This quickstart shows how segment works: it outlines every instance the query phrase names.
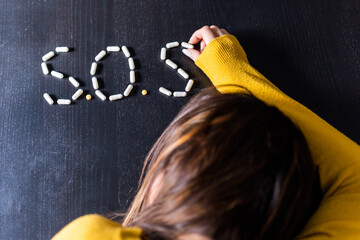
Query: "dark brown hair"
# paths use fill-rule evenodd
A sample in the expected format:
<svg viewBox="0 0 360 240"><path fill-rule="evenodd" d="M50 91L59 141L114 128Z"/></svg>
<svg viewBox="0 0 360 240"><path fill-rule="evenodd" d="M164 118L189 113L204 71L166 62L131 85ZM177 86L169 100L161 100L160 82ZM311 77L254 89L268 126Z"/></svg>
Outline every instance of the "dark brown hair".
<svg viewBox="0 0 360 240"><path fill-rule="evenodd" d="M187 104L159 138L146 158L139 186L139 190L125 218L123 225L140 227L149 239L175 239L185 234L195 233L214 239L291 239L299 233L320 202L321 194L317 174L305 139L300 130L276 108L269 106L252 96L245 94L221 94L212 89L202 91ZM162 175L160 188L151 204L146 203L153 182L160 174Z"/></svg>

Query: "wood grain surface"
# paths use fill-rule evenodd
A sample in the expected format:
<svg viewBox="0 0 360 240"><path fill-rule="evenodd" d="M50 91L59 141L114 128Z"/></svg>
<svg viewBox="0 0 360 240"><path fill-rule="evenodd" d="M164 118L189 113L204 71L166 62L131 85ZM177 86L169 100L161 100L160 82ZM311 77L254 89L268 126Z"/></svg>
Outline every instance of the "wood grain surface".
<svg viewBox="0 0 360 240"><path fill-rule="evenodd" d="M16 0L10 1L0 0L0 232L1 239L49 239L65 225L76 217L90 213L98 213L109 216L112 212L125 212L134 194L143 160L152 145L179 110L190 98L176 99L167 97L157 92L160 86L174 90L183 89L186 83L181 77L162 62L159 57L161 47L171 41L187 41L194 30L204 25L217 24L237 36L246 51L251 63L286 93L307 106L352 139L360 143L360 54L359 1L203 1L198 1L92 0ZM100 101L94 94L91 83L90 66L96 54L110 45L128 45L137 65L137 81L130 96L118 102ZM71 106L48 105L42 97L43 93L47 92L58 98L70 98L76 89L67 81L43 75L40 65L42 56L57 46L68 46L74 48L70 53L61 54L49 62L54 69L77 78L85 92L93 95L94 99L90 101L84 99L85 94ZM129 71L126 58L121 53L108 56L101 63L100 85L107 96L124 91L129 81ZM205 75L177 49L171 51L171 59L183 67L196 82L190 95L211 84ZM141 89L147 89L150 95L142 96Z"/></svg>

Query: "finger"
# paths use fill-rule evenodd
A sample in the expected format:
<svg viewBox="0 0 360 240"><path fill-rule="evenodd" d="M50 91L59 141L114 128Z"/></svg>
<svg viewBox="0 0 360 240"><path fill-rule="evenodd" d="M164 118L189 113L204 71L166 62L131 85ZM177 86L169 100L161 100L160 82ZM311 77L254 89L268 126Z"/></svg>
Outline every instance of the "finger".
<svg viewBox="0 0 360 240"><path fill-rule="evenodd" d="M217 37L215 33L213 31L209 26L205 26L200 29L194 32L189 41L190 44L194 44L198 43L198 42L203 40L207 44L212 40Z"/></svg>
<svg viewBox="0 0 360 240"><path fill-rule="evenodd" d="M202 53L205 48L206 47L206 43L203 41L201 41L200 44L200 53L201 51Z"/></svg>
<svg viewBox="0 0 360 240"><path fill-rule="evenodd" d="M229 33L224 29L221 29L221 30L223 33L224 34L231 34Z"/></svg>
<svg viewBox="0 0 360 240"><path fill-rule="evenodd" d="M217 36L220 36L225 35L223 33L217 26L213 25L209 27L214 31Z"/></svg>
<svg viewBox="0 0 360 240"><path fill-rule="evenodd" d="M195 62L198 58L200 56L200 52L198 50L192 49L183 49L182 51L186 56L190 58Z"/></svg>

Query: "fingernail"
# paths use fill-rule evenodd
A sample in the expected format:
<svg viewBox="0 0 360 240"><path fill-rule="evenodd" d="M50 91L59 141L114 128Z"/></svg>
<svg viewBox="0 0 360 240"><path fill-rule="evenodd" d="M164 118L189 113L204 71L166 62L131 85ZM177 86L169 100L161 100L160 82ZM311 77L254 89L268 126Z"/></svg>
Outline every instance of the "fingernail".
<svg viewBox="0 0 360 240"><path fill-rule="evenodd" d="M192 53L187 49L183 49L182 51L187 57L191 58L192 57Z"/></svg>

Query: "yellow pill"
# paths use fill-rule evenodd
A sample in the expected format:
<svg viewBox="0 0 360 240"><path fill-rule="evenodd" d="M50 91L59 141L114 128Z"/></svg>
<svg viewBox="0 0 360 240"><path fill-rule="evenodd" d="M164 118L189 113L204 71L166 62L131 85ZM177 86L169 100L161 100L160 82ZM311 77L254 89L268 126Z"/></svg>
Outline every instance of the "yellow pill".
<svg viewBox="0 0 360 240"><path fill-rule="evenodd" d="M142 95L147 95L148 91L147 93L147 90L142 90Z"/></svg>
<svg viewBox="0 0 360 240"><path fill-rule="evenodd" d="M85 96L87 97L86 98L87 100L91 100L92 98L93 97L89 94Z"/></svg>

